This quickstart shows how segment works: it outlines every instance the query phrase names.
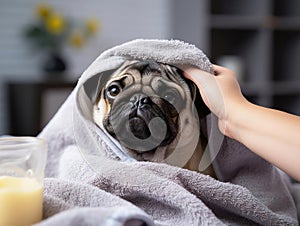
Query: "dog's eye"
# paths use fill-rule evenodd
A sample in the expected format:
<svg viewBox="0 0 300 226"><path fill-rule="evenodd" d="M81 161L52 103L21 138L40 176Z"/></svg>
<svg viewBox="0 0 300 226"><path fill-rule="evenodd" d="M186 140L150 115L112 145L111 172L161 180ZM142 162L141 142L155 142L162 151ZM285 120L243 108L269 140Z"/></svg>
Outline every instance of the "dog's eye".
<svg viewBox="0 0 300 226"><path fill-rule="evenodd" d="M177 93L174 91L170 90L165 92L164 93L162 97L169 102L169 103L174 104L177 98Z"/></svg>
<svg viewBox="0 0 300 226"><path fill-rule="evenodd" d="M121 91L122 89L120 85L116 84L113 84L109 86L107 90L107 95L109 98L113 98L117 96Z"/></svg>

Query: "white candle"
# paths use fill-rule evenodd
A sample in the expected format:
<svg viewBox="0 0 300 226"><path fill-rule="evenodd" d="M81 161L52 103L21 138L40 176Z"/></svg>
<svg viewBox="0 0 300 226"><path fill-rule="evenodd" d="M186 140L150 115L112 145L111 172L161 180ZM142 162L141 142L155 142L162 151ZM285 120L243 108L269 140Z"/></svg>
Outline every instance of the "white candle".
<svg viewBox="0 0 300 226"><path fill-rule="evenodd" d="M43 199L42 184L31 178L21 177L4 176L0 176L0 226L29 226L42 220L42 209Z"/></svg>
<svg viewBox="0 0 300 226"><path fill-rule="evenodd" d="M47 153L47 146L45 141L41 139L33 137L9 137L5 138L0 138L0 226L29 226L42 220L43 212L43 182Z"/></svg>

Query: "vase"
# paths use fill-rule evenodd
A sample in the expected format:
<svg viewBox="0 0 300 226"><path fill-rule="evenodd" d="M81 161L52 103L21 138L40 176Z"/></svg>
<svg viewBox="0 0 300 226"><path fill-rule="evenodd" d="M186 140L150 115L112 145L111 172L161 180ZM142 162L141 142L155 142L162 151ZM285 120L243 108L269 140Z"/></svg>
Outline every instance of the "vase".
<svg viewBox="0 0 300 226"><path fill-rule="evenodd" d="M67 64L65 60L62 55L62 54L55 52L50 52L46 57L43 64L43 71L50 75L51 76L53 76L59 74L63 74L67 69Z"/></svg>

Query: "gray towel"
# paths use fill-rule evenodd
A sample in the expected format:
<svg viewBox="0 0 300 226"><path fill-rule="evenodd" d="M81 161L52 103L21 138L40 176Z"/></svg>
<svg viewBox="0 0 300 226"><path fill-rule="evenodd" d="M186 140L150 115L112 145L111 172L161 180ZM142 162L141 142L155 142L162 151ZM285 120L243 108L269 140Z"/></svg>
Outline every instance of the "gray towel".
<svg viewBox="0 0 300 226"><path fill-rule="evenodd" d="M45 180L44 220L37 225L178 225L297 225L296 208L286 183L281 176L277 169L250 151L241 144L231 139L222 136L216 128L216 117L211 114L207 116L208 132L210 139L210 154L215 157L213 164L218 180L199 173L160 163L136 162L126 154L114 139L95 125L92 119L92 101L99 76L108 76L111 71L116 69L127 59L150 59L163 63L175 65L193 65L203 70L213 74L212 66L208 59L203 52L194 46L180 41L154 40L135 40L108 50L101 54L82 75L74 91L39 136L49 141L49 153L46 176L55 178Z"/></svg>

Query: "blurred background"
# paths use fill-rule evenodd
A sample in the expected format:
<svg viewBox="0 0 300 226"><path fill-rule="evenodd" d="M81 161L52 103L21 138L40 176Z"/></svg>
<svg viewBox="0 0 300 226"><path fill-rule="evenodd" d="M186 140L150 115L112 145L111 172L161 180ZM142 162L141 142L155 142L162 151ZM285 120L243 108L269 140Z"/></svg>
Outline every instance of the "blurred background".
<svg viewBox="0 0 300 226"><path fill-rule="evenodd" d="M226 0L154 0L150 1L124 0L91 0L87 1L79 0L68 1L50 0L41 1L35 0L0 0L0 134L21 135L37 135L57 110L72 90L81 74L100 53L109 48L127 41L138 38L179 39L194 44L205 52L212 62L231 68L237 73L243 92L251 101L261 105L275 108L300 115L300 73L297 68L300 61L300 0Z"/></svg>

